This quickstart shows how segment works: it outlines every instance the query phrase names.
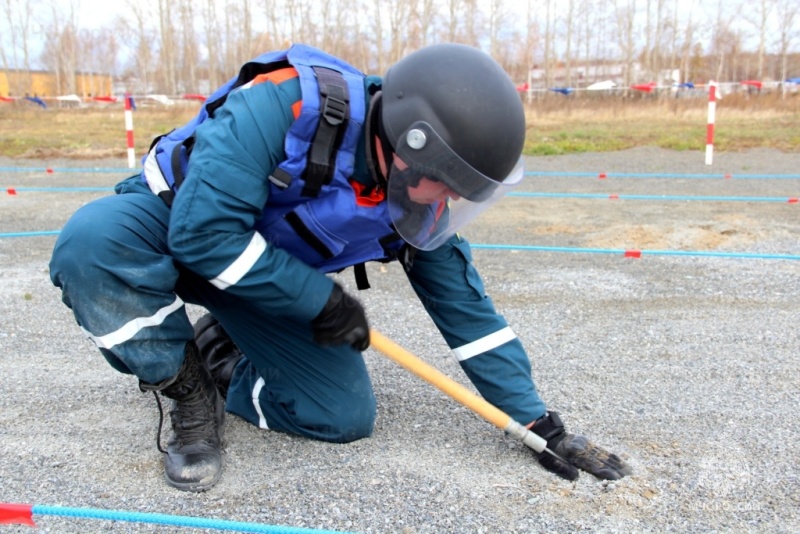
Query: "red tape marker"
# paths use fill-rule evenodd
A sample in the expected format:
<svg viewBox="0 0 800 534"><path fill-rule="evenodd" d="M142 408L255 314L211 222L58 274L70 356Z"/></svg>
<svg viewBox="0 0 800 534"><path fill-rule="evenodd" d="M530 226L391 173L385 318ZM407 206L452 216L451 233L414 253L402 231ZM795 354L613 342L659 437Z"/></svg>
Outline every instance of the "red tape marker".
<svg viewBox="0 0 800 534"><path fill-rule="evenodd" d="M637 258L641 258L641 251L639 250L626 250L624 254L624 257Z"/></svg>
<svg viewBox="0 0 800 534"><path fill-rule="evenodd" d="M602 172L600 173L599 174L599 179L605 179L607 178L607 174L603 172Z"/></svg>
<svg viewBox="0 0 800 534"><path fill-rule="evenodd" d="M32 518L32 505L8 503L0 503L0 524L21 524L35 527L36 525Z"/></svg>
<svg viewBox="0 0 800 534"><path fill-rule="evenodd" d="M54 172L55 171L51 168L50 167L46 168L46 173L49 174L53 174Z"/></svg>
<svg viewBox="0 0 800 534"><path fill-rule="evenodd" d="M800 199L794 197L788 199L788 203L792 204L796 204L796 203L800 202Z"/></svg>
<svg viewBox="0 0 800 534"><path fill-rule="evenodd" d="M619 199L619 195L617 194L611 194L610 196L609 194L609 199L615 200L613 199Z"/></svg>
<svg viewBox="0 0 800 534"><path fill-rule="evenodd" d="M7 194L10 195L16 195L17 193L15 189L16 188L7 188Z"/></svg>

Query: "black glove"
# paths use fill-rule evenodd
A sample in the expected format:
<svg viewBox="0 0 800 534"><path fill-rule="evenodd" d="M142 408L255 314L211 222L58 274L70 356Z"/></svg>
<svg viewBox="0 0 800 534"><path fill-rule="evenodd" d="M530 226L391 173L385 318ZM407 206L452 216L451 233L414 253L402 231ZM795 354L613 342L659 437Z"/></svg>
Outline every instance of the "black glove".
<svg viewBox="0 0 800 534"><path fill-rule="evenodd" d="M344 291L339 284L335 284L326 304L318 316L311 321L314 334L314 340L318 343L324 345L347 344L360 351L366 350L370 343L368 322L363 308L359 302Z"/></svg>
<svg viewBox="0 0 800 534"><path fill-rule="evenodd" d="M617 480L633 473L632 469L618 456L594 444L583 436L566 433L562 421L556 412L550 412L541 418L536 420L531 430L546 440L548 449L564 459L562 460L545 451L538 454L538 460L544 468L567 480L576 480L579 475L578 469L585 471L601 479L612 480Z"/></svg>

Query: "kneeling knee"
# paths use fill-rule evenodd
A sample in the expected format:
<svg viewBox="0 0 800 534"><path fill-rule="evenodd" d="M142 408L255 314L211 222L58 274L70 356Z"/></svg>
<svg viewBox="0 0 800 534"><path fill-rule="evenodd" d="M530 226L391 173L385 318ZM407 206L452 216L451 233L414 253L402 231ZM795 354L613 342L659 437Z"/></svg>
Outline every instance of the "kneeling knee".
<svg viewBox="0 0 800 534"><path fill-rule="evenodd" d="M372 434L375 420L375 404L365 406L361 406L356 408L346 407L345 413L341 413L327 424L321 426L320 430L324 435L324 440L336 443L347 443L368 437Z"/></svg>

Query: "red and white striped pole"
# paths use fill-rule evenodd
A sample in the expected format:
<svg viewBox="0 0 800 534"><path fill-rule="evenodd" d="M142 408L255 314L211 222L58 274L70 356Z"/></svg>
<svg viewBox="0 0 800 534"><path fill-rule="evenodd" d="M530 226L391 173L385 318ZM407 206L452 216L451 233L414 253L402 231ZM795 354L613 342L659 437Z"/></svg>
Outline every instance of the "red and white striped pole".
<svg viewBox="0 0 800 534"><path fill-rule="evenodd" d="M132 98L129 94L125 94L125 121L127 137L127 145L128 167L133 169L135 166L135 153L133 131L133 125L132 108L131 104Z"/></svg>
<svg viewBox="0 0 800 534"><path fill-rule="evenodd" d="M716 105L716 91L717 85L715 81L710 81L708 85L709 93L707 131L706 142L705 165L711 165L713 161L713 142Z"/></svg>

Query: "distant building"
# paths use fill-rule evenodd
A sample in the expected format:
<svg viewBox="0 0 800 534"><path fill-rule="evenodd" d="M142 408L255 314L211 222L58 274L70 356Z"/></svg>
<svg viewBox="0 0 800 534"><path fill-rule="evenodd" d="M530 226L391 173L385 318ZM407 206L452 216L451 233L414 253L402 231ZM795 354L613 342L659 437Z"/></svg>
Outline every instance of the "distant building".
<svg viewBox="0 0 800 534"><path fill-rule="evenodd" d="M550 69L551 81L553 85L557 87L566 86L569 80L571 86L578 88L585 87L594 83L609 80L618 85L623 85L625 81L625 75L628 68L626 64L615 62L604 62L598 61L590 64L574 63L568 70L564 63L560 62ZM545 89L547 81L545 69L537 65L530 70L530 89ZM631 66L630 79L631 83L648 82L652 80L643 80L644 73L639 62L633 62Z"/></svg>
<svg viewBox="0 0 800 534"><path fill-rule="evenodd" d="M0 96L7 97L11 96L18 97L24 96L53 97L74 94L81 98L93 96L104 96L112 94L112 76L108 74L84 73L80 72L75 74L73 89L66 89L71 86L63 77L59 80L55 73L46 71L10 69L6 70L0 69Z"/></svg>

